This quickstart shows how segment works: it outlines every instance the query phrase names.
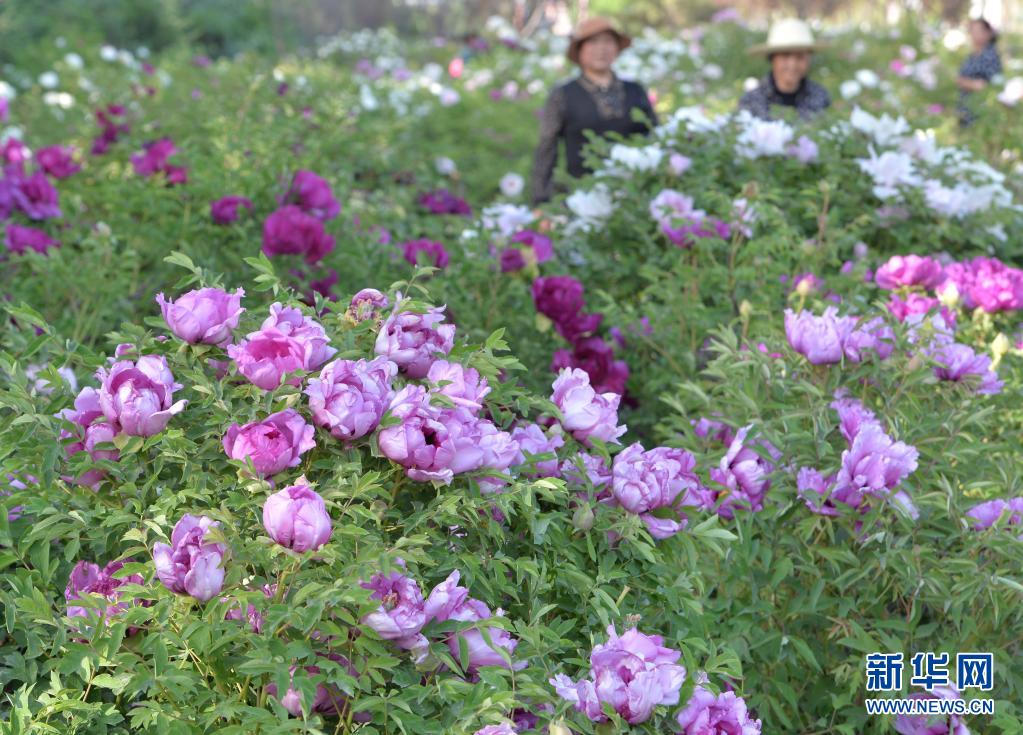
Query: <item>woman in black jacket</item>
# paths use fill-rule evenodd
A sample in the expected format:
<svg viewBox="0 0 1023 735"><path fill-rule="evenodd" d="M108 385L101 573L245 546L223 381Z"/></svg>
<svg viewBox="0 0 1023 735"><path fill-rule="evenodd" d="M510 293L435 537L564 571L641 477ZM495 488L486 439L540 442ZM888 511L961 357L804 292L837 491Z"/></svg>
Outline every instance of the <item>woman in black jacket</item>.
<svg viewBox="0 0 1023 735"><path fill-rule="evenodd" d="M592 18L578 25L572 35L567 56L581 68L578 77L557 87L550 93L541 115L539 144L535 156L532 180L532 199L535 204L550 199L553 187L553 171L557 163L559 144L564 139L568 173L575 178L590 172L583 162L583 149L587 141L585 131L591 131L599 136L617 133L625 136L637 133L647 134L657 123L656 116L645 89L638 83L620 79L611 68L620 51L631 45L631 39L616 29L608 19ZM644 120L633 121L632 109L641 109Z"/></svg>

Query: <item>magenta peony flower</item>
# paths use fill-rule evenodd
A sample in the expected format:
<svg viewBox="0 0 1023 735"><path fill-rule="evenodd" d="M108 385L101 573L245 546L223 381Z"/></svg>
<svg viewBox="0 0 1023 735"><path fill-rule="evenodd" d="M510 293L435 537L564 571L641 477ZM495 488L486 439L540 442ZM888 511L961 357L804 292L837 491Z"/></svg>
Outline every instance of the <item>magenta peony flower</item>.
<svg viewBox="0 0 1023 735"><path fill-rule="evenodd" d="M301 477L295 484L269 496L263 505L263 525L268 534L275 543L297 552L316 551L328 542L332 532L331 519L326 509L324 499L305 483L305 478Z"/></svg>
<svg viewBox="0 0 1023 735"><path fill-rule="evenodd" d="M327 364L317 378L310 378L304 392L308 397L314 423L329 430L334 437L343 441L350 441L367 435L377 427L393 396L391 384L397 373L397 366L385 357L379 357L371 361L361 359L357 361L336 360Z"/></svg>
<svg viewBox="0 0 1023 735"><path fill-rule="evenodd" d="M286 307L276 301L270 308L270 316L260 325L263 331L275 330L290 337L306 347L308 354L305 367L308 370L316 369L328 361L338 350L328 346L329 339L322 326L312 318L304 315L301 310L295 307Z"/></svg>
<svg viewBox="0 0 1023 735"><path fill-rule="evenodd" d="M38 171L30 176L19 178L10 192L13 204L29 218L35 220L61 217L62 213L59 204L59 195L57 191L42 172Z"/></svg>
<svg viewBox="0 0 1023 735"><path fill-rule="evenodd" d="M520 465L531 462L531 469L524 474L531 477L556 477L560 475L558 466L559 461L555 451L564 446L565 442L559 426L555 426L548 435L540 425L534 423L513 428L511 436L516 443L518 448L513 464ZM554 458L534 462L533 457L542 454L553 454Z"/></svg>
<svg viewBox="0 0 1023 735"><path fill-rule="evenodd" d="M335 239L325 232L322 220L305 213L300 207L289 205L280 208L269 215L264 223L262 251L269 257L281 255L302 255L308 264L315 264L335 249Z"/></svg>
<svg viewBox="0 0 1023 735"><path fill-rule="evenodd" d="M619 637L613 625L608 627L608 643L595 645L590 656L590 678L575 682L562 673L549 680L559 696L572 703L592 721L602 722L608 719L601 709L603 704L610 704L619 715L631 724L639 724L649 719L657 705L674 705L678 703L680 690L686 678L686 669L676 663L681 655L680 651L664 647L662 637L646 635L633 628Z"/></svg>
<svg viewBox="0 0 1023 735"><path fill-rule="evenodd" d="M131 162L137 174L146 177L151 176L158 172L163 171L167 168L169 158L176 153L176 147L172 140L167 138L157 140L144 144L144 151L131 155Z"/></svg>
<svg viewBox="0 0 1023 735"><path fill-rule="evenodd" d="M472 212L471 208L465 200L456 196L446 189L438 189L421 194L418 199L419 205L431 213L439 215L452 214L467 216L471 216Z"/></svg>
<svg viewBox="0 0 1023 735"><path fill-rule="evenodd" d="M45 255L50 248L60 247L60 243L49 236L45 231L31 227L19 225L10 221L6 226L5 241L6 248L13 253L22 254L30 249Z"/></svg>
<svg viewBox="0 0 1023 735"><path fill-rule="evenodd" d="M527 229L517 232L510 238L509 242L526 246L519 251L527 253L526 260L531 263L543 263L553 258L553 246L550 238L536 231Z"/></svg>
<svg viewBox="0 0 1023 735"><path fill-rule="evenodd" d="M56 415L74 425L73 432L61 427L60 434L61 440L75 440L65 444L65 453L70 457L80 452L86 452L93 461L105 460L118 461L120 452L116 449L96 449L98 445L110 443L119 432L118 424L106 420L101 407L99 393L94 388L86 387L76 397L73 409L64 409ZM94 488L98 486L107 473L101 468L87 471L77 478L66 478L82 485Z"/></svg>
<svg viewBox="0 0 1023 735"><path fill-rule="evenodd" d="M210 529L219 526L219 522L213 521L208 517L185 514L174 527L171 537L171 545L160 543L154 544L153 553L157 576L168 589L178 594L187 594L203 602L217 595L223 587L225 571L221 565L227 548L221 543L208 542L205 537Z"/></svg>
<svg viewBox="0 0 1023 735"><path fill-rule="evenodd" d="M750 718L745 701L730 691L715 695L707 689L697 685L691 698L677 717L679 725L682 729L679 735L760 735L762 726L761 721Z"/></svg>
<svg viewBox="0 0 1023 735"><path fill-rule="evenodd" d="M739 509L757 511L763 509L763 502L770 485L769 475L775 470L773 464L763 459L747 445L746 439L752 425L739 429L726 454L721 460L719 466L710 470L710 479L725 489L716 493L721 501L717 511L720 516L730 519L734 518L735 510Z"/></svg>
<svg viewBox="0 0 1023 735"><path fill-rule="evenodd" d="M333 220L340 212L341 206L334 197L329 184L322 178L313 172L306 170L300 170L295 173L289 189L283 200L285 204L295 204L305 213L324 221Z"/></svg>
<svg viewBox="0 0 1023 735"><path fill-rule="evenodd" d="M301 461L301 455L315 447L314 430L295 409L286 409L270 415L266 419L241 426L234 424L229 428L222 442L227 456L240 461L250 459L256 472L263 477L273 476L288 468L297 466Z"/></svg>
<svg viewBox="0 0 1023 735"><path fill-rule="evenodd" d="M239 216L239 208L244 207L251 211L253 208L253 203L249 198L237 195L227 195L211 202L210 207L211 217L216 224L229 224L237 220Z"/></svg>
<svg viewBox="0 0 1023 735"><path fill-rule="evenodd" d="M400 244L405 260L413 265L432 265L441 269L445 268L449 262L449 256L442 243L427 239L419 239L405 242Z"/></svg>
<svg viewBox="0 0 1023 735"><path fill-rule="evenodd" d="M375 345L375 354L389 358L409 378L422 378L426 376L438 353L448 354L454 346L455 325L441 324L444 319L444 306L430 308L425 314L397 310L401 300L399 297L399 304L381 326Z"/></svg>
<svg viewBox="0 0 1023 735"><path fill-rule="evenodd" d="M386 576L382 574L374 575L368 583L362 583L361 587L373 591L371 599L381 601L378 609L362 618L362 623L373 629L382 639L394 641L397 646L404 650L424 650L429 644L421 632L427 620L424 599L417 583L408 576L395 571Z"/></svg>
<svg viewBox="0 0 1023 735"><path fill-rule="evenodd" d="M627 426L617 426L618 416L617 411L621 396L614 393L597 394L590 384L588 375L582 369L561 369L553 385L552 400L562 413L561 425L578 440L585 444L591 436L610 443L618 443L618 437L625 433Z"/></svg>
<svg viewBox="0 0 1023 735"><path fill-rule="evenodd" d="M92 155L101 155L107 152L111 144L115 143L122 135L130 132L130 127L125 120L126 112L124 106L112 104L95 111L95 115L97 123L101 129L99 136L94 140L91 150Z"/></svg>
<svg viewBox="0 0 1023 735"><path fill-rule="evenodd" d="M940 307L940 303L938 299L926 296L912 291L904 299L893 293L887 306L889 312L902 323L909 316L915 314L925 314ZM954 313L942 306L941 313L949 323L954 323Z"/></svg>
<svg viewBox="0 0 1023 735"><path fill-rule="evenodd" d="M936 259L926 256L910 255L905 256L893 256L883 265L878 269L875 275L875 281L879 287L888 290L893 290L908 286L918 286L928 289L934 288L944 280L943 266Z"/></svg>
<svg viewBox="0 0 1023 735"><path fill-rule="evenodd" d="M937 364L933 372L939 380L955 382L964 382L975 385L975 389L978 394L999 394L1005 383L999 379L997 372L991 369L991 360L986 354L977 354L970 346L955 342L948 342L928 351Z"/></svg>
<svg viewBox="0 0 1023 735"><path fill-rule="evenodd" d="M122 561L114 561L102 568L96 564L85 561L79 561L72 570L65 591L68 617L88 618L97 617L97 610L92 606L87 607L74 603L87 594L99 595L107 599L107 605L101 615L107 620L116 617L137 602L125 598L125 593L120 588L128 584L144 585L146 580L138 573L118 578L112 576L126 564L134 560L127 559Z"/></svg>
<svg viewBox="0 0 1023 735"><path fill-rule="evenodd" d="M189 344L203 343L215 345L223 345L232 339L232 330L238 326L239 318L245 310L241 305L241 299L244 295L244 290L240 288L231 294L216 288L202 288L184 293L175 301L167 301L162 293L157 294L156 301L160 306L165 322L175 335Z"/></svg>
<svg viewBox="0 0 1023 735"><path fill-rule="evenodd" d="M513 247L509 247L502 250L499 255L500 268L502 273L515 272L524 269L527 263L522 250Z"/></svg>
<svg viewBox="0 0 1023 735"><path fill-rule="evenodd" d="M612 490L614 498L626 511L640 516L655 539L665 539L684 529L689 520L681 510L681 506L713 507L713 500L702 487L695 473L695 457L682 449L659 447L646 452L638 441L615 456L612 468ZM653 514L662 509L669 510L680 519Z"/></svg>
<svg viewBox="0 0 1023 735"><path fill-rule="evenodd" d="M81 165L74 160L75 149L71 146L55 146L43 147L36 152L36 160L41 170L48 175L58 179L68 178L81 170Z"/></svg>
<svg viewBox="0 0 1023 735"><path fill-rule="evenodd" d="M134 362L127 360L115 362L108 370L100 367L95 375L100 382L99 400L102 411L109 421L116 423L125 434L137 436L151 436L162 432L172 417L184 409L187 400L172 401L174 392L183 386L175 382L167 364L166 358L160 355L145 355Z"/></svg>
<svg viewBox="0 0 1023 735"><path fill-rule="evenodd" d="M532 283L532 294L535 306L538 312L551 319L557 332L566 340L573 343L585 335L594 332L599 326L602 320L602 314L585 314L582 310L585 306L582 284L570 276L552 276L550 277L539 277Z"/></svg>
<svg viewBox="0 0 1023 735"><path fill-rule="evenodd" d="M497 649L502 649L510 658L519 642L502 628L495 626L485 626L495 649L486 643L477 625L459 631L450 635L446 641L452 656L457 660L460 656L460 641L465 641L468 651L468 661L460 661L470 674L484 666L497 666L518 670L526 666L526 662L519 662L509 665L505 658ZM454 570L446 580L437 586L431 593L425 604L427 622L435 621L440 622L451 620L466 622L479 622L493 618L494 614L484 602L469 597L467 588L457 586L461 574ZM499 609L496 616L503 615Z"/></svg>
<svg viewBox="0 0 1023 735"><path fill-rule="evenodd" d="M361 322L376 318L379 311L387 308L390 304L388 297L376 289L366 288L356 293L352 298L346 315L356 322Z"/></svg>

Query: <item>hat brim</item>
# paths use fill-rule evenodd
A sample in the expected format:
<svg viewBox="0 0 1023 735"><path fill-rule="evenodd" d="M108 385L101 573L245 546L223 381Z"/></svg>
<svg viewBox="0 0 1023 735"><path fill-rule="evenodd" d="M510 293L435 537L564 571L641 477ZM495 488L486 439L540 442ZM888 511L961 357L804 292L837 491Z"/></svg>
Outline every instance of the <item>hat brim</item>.
<svg viewBox="0 0 1023 735"><path fill-rule="evenodd" d="M570 42L567 52L567 57L572 63L579 64L578 56L580 47L586 41L601 33L610 32L617 38L619 52L620 52L632 45L632 38L628 35L621 32L613 28L601 28L585 36L578 38L573 38Z"/></svg>
<svg viewBox="0 0 1023 735"><path fill-rule="evenodd" d="M765 56L776 53L807 52L816 52L828 48L828 43L816 42L812 44L790 44L776 45L760 44L750 47L747 51L747 55L763 55Z"/></svg>

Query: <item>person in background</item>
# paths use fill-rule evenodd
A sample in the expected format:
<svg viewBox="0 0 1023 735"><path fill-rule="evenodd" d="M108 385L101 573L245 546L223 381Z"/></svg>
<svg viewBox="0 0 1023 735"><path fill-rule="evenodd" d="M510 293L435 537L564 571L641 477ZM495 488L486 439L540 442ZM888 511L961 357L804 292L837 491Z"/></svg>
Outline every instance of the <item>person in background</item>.
<svg viewBox="0 0 1023 735"><path fill-rule="evenodd" d="M808 78L812 55L821 45L816 43L809 25L802 20L791 18L777 21L771 26L766 43L749 49L749 54L766 55L770 64L770 71L757 87L747 92L741 97L738 107L762 119L772 119L775 113L773 108L790 108L795 110L800 118L808 119L829 107L832 100L824 87Z"/></svg>
<svg viewBox="0 0 1023 735"><path fill-rule="evenodd" d="M551 91L541 113L539 143L535 154L531 185L534 205L549 200L553 192L553 172L557 163L560 142L564 140L568 174L578 178L590 171L583 162L583 149L587 141L586 130L603 137L615 132L625 136L633 134L647 134L658 122L645 89L638 83L620 79L611 68L619 53L631 44L631 38L618 30L608 19L596 17L581 22L572 33L567 53L569 60L578 65L580 72L578 77L560 85ZM644 120L634 121L631 114L634 109L642 110Z"/></svg>
<svg viewBox="0 0 1023 735"><path fill-rule="evenodd" d="M965 60L960 69L957 84L959 91L958 111L960 123L964 128L973 123L977 116L969 109L968 100L970 94L984 89L994 76L1001 73L1002 67L997 47L997 33L989 22L981 17L970 21L968 31L973 53Z"/></svg>

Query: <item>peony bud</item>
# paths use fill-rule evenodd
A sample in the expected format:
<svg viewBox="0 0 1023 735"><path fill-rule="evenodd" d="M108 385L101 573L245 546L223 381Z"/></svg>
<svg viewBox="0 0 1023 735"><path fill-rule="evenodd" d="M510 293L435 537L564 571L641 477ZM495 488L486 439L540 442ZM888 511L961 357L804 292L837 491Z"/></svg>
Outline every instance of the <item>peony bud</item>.
<svg viewBox="0 0 1023 735"><path fill-rule="evenodd" d="M573 527L580 531L586 532L592 528L594 521L594 514L589 505L584 505L577 508L573 515L572 521Z"/></svg>
<svg viewBox="0 0 1023 735"><path fill-rule="evenodd" d="M296 552L316 551L329 541L331 534L331 520L322 498L306 484L304 476L298 479L297 484L286 488L270 496L266 501L263 508L263 524L270 537L277 543Z"/></svg>

